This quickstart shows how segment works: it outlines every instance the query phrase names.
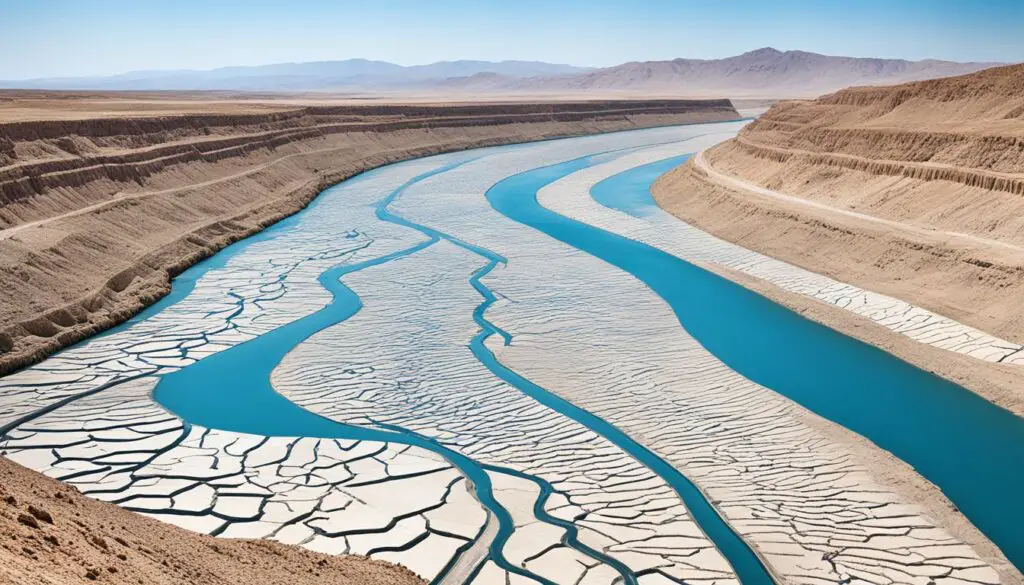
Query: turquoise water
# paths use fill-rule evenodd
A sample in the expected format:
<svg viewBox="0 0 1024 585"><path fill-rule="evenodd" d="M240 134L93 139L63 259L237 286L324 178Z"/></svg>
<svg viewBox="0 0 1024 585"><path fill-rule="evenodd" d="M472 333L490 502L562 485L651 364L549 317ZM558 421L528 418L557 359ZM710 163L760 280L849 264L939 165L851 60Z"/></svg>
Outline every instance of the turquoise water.
<svg viewBox="0 0 1024 585"><path fill-rule="evenodd" d="M693 154L686 154L653 162L610 177L599 182L593 186L591 193L592 199L605 206L642 219L659 210L649 188L658 177L688 160Z"/></svg>
<svg viewBox="0 0 1024 585"><path fill-rule="evenodd" d="M913 366L877 348L827 328L734 283L652 247L556 214L540 206L536 199L536 179L541 176L556 177L586 164L575 160L507 179L487 192L493 207L508 217L599 258L637 277L668 303L686 331L733 370L797 402L820 415L858 433L902 459L943 490L953 503L1003 551L1016 568L1024 568L1024 425L1024 420L959 386ZM638 179L618 176L618 183L648 192L649 169L640 168L623 174L637 173ZM623 201L633 201L641 195L619 197Z"/></svg>
<svg viewBox="0 0 1024 585"><path fill-rule="evenodd" d="M332 293L332 299L326 306L314 313L162 377L154 391L154 400L188 423L223 430L269 436L329 438L389 442L416 446L442 455L472 481L477 498L496 517L500 530L491 547L491 559L506 570L539 580L547 585L552 583L507 562L500 549L514 530L511 514L494 498L490 478L482 467L475 462L423 436L399 428L381 429L344 424L303 409L275 391L270 384L271 372L291 349L317 332L353 316L362 306L358 296L339 280L346 274L416 253L436 243L440 238L433 236L427 240L409 248L370 260L348 265L338 265L322 273L318 279L321 285ZM407 186L452 167L447 166L416 177L380 202L376 213L380 218L392 216L385 208ZM205 270L222 265L226 258L207 264ZM183 284L192 288L200 272ZM263 234L273 238L275 226ZM290 225L286 224L279 229L289 229Z"/></svg>

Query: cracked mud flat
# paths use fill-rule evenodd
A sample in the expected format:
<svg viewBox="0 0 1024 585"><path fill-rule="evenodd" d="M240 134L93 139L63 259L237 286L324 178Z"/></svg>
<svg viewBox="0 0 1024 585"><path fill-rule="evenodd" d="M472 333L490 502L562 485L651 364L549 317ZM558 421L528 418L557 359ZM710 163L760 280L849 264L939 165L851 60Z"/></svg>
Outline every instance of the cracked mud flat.
<svg viewBox="0 0 1024 585"><path fill-rule="evenodd" d="M682 329L668 305L634 276L500 214L484 194L501 180L519 173L608 151L539 194L541 205L689 259L726 263L738 253L650 232L653 224L598 206L585 195L600 178L696 149L736 132L734 124L653 130L463 153L385 167L328 190L309 210L195 268L176 285L183 291L126 325L0 381L0 419L6 456L103 499L190 529L222 536L265 537L330 553L359 553L404 564L427 579L455 583L769 583L762 560L777 581L799 583L994 583L1001 580L992 563L878 481L849 451L813 427L804 408L734 372ZM218 361L274 371L265 387L235 388L232 372L192 374ZM309 433L297 433L289 421L309 421ZM288 339L291 344L266 348L271 339ZM204 381L183 390L181 379ZM247 390L268 400L245 400ZM686 479L702 491L685 491Z"/></svg>

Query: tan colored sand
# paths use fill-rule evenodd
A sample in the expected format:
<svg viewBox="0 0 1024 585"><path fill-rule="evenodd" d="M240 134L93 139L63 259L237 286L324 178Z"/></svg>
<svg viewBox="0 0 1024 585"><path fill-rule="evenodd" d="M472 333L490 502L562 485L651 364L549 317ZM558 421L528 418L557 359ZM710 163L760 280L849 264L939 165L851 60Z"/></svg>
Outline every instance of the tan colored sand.
<svg viewBox="0 0 1024 585"><path fill-rule="evenodd" d="M666 175L653 186L658 204L681 219L729 241L844 282L905 300L1010 341L1024 342L1024 164L1024 66L1012 66L959 77L884 88L854 88L812 101L782 102L747 127L735 138L705 153L712 171L794 197L790 202L741 189L701 170L693 161ZM909 361L959 383L1024 416L1024 391L1017 368L974 360L912 341L844 311L821 311L817 317L826 324L880 346ZM793 297L786 302L805 311L817 302Z"/></svg>
<svg viewBox="0 0 1024 585"><path fill-rule="evenodd" d="M85 497L72 488L0 457L0 583L15 585L64 585L95 582L116 585L296 585L329 583L343 585L422 585L422 579L403 567L358 556L329 556L273 542L223 539L197 534Z"/></svg>
<svg viewBox="0 0 1024 585"><path fill-rule="evenodd" d="M348 101L313 106L275 105L270 111L253 111L253 101L172 100L165 104L158 97L57 96L28 97L16 95L21 112L51 108L55 115L45 120L0 122L0 373L19 367L125 319L169 291L169 278L228 244L303 208L322 188L364 170L399 160L466 148L690 122L734 119L738 115L727 100L693 101L672 100L462 104L392 104L354 105ZM116 113L141 100L146 115L99 115L96 108L106 99ZM67 119L77 108L83 113L80 119Z"/></svg>

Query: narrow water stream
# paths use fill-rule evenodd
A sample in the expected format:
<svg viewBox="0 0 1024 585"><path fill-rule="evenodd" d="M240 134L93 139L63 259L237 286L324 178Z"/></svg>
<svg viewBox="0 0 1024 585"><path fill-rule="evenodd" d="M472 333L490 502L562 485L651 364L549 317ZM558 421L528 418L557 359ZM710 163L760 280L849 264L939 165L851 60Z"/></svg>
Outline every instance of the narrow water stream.
<svg viewBox="0 0 1024 585"><path fill-rule="evenodd" d="M216 429L267 436L294 436L387 442L414 446L439 454L459 469L473 484L476 497L498 521L499 531L491 545L489 558L505 570L537 580L546 585L553 585L550 581L505 561L502 549L515 527L511 515L494 497L490 478L485 469L474 461L426 437L399 427L375 428L345 424L316 414L298 406L274 390L270 381L272 372L290 350L322 329L341 322L356 314L362 306L359 297L340 281L344 275L410 255L427 248L440 240L439 234L431 233L428 239L412 247L362 262L338 265L322 273L318 280L333 296L326 306L314 313L162 377L154 392L154 400L189 423ZM377 208L378 218L412 227L410 223L392 215L386 208L403 190L415 183L452 167L446 166L417 176L381 200ZM436 580L444 578L444 570Z"/></svg>

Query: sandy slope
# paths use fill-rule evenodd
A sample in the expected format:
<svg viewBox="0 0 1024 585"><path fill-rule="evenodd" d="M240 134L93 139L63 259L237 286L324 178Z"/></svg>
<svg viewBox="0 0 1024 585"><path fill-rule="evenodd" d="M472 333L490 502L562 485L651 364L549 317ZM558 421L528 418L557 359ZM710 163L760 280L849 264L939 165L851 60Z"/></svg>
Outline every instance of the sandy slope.
<svg viewBox="0 0 1024 585"><path fill-rule="evenodd" d="M0 582L13 585L42 584L61 585L94 581L113 584L192 585L244 584L249 585L297 585L319 583L359 585L420 585L422 580L403 567L356 556L331 556L273 542L220 539L194 533L83 496L72 488L0 457Z"/></svg>
<svg viewBox="0 0 1024 585"><path fill-rule="evenodd" d="M666 176L654 186L660 205L686 221L726 239L836 279L908 301L1011 341L1024 342L1024 128L1024 66L1011 66L958 77L880 88L852 88L812 101L782 102L744 129L738 137L706 152L704 169L692 162ZM1016 375L1000 364L982 365L918 344L907 344L875 331L870 341L889 346L902 356L964 383L1018 412L1022 395ZM820 320L852 330L848 317L780 291L791 306L816 311ZM742 188L742 182L752 183L757 189ZM768 196L764 189L784 196Z"/></svg>
<svg viewBox="0 0 1024 585"><path fill-rule="evenodd" d="M324 187L368 168L408 158L464 148L661 125L737 118L737 114L727 100L685 101L660 100L437 105L428 104L300 105L270 100L220 101L210 97L96 94L79 98L47 93L37 98L19 91L2 113L17 121L0 122L0 372L37 360L57 349L121 321L167 292L169 277L232 242L302 208ZM117 115L102 114L103 99ZM76 119L68 114L78 106L84 114ZM147 115L124 115L133 110L145 110Z"/></svg>

